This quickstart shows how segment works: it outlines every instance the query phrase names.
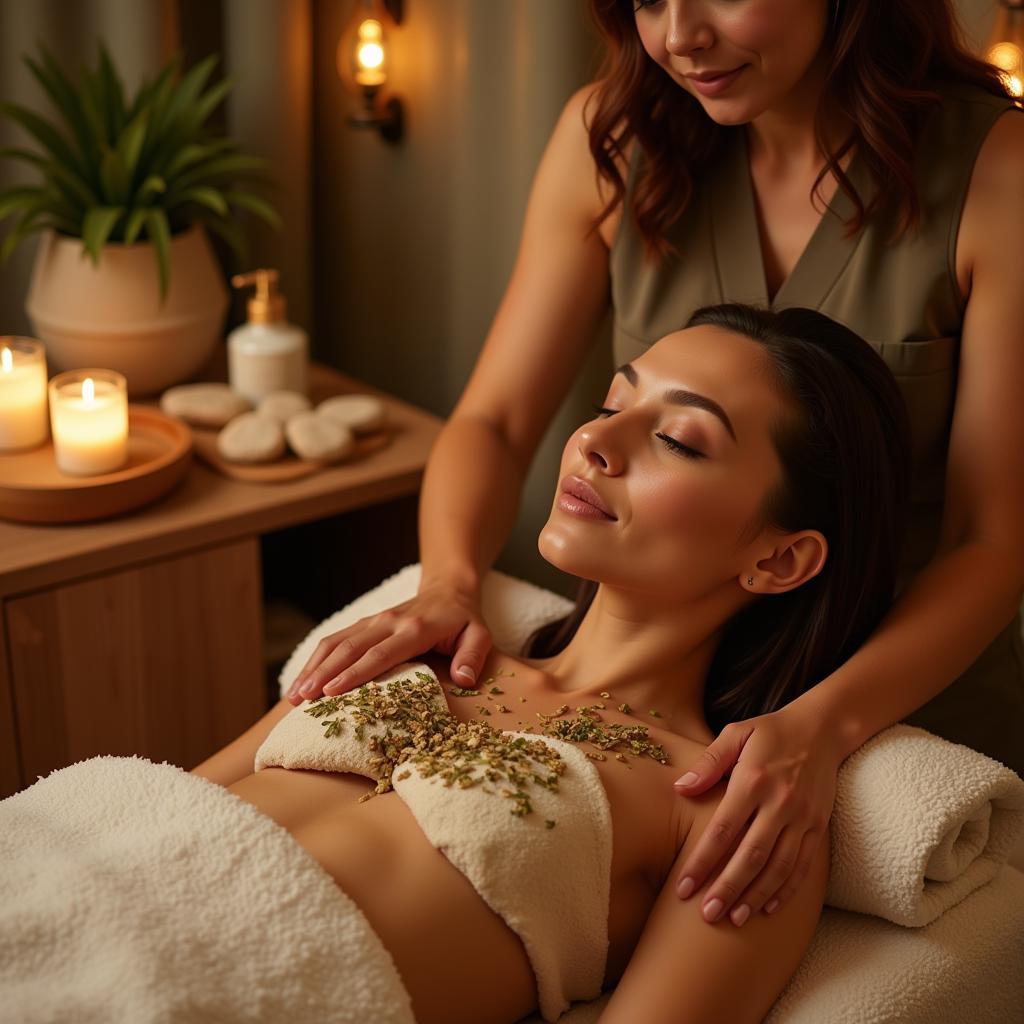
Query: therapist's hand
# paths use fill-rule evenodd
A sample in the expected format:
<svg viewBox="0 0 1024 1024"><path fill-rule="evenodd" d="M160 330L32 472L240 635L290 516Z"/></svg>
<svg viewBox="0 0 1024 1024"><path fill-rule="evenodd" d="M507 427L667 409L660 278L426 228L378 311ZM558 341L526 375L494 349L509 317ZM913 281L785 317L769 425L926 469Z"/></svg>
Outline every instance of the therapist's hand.
<svg viewBox="0 0 1024 1024"><path fill-rule="evenodd" d="M700 779L687 786L675 785L678 794L697 795L716 783L732 768L723 798L675 881L680 898L688 898L679 888L685 877L693 878L692 894L720 867L716 879L701 896L702 916L709 921L728 919L741 926L746 918L739 908L746 905L751 916L763 909L770 914L789 899L804 879L820 842L829 842L829 824L835 800L837 775L841 760L827 728L793 704L772 713L729 724L689 767ZM723 868L718 862L742 835L738 847ZM717 915L710 914L707 905L718 898L723 904Z"/></svg>
<svg viewBox="0 0 1024 1024"><path fill-rule="evenodd" d="M479 682L481 670L492 645L491 634L482 617L478 593L448 582L441 581L424 584L413 598L322 638L284 698L294 705L326 695L345 693L411 658L431 650L452 655L451 677L459 686L472 687Z"/></svg>

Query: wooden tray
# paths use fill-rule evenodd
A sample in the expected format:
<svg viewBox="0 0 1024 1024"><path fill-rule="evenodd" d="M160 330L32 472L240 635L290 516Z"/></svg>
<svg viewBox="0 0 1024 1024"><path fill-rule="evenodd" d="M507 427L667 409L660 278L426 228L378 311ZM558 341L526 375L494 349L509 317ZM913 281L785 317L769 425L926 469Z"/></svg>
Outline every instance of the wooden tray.
<svg viewBox="0 0 1024 1024"><path fill-rule="evenodd" d="M149 406L128 404L129 430L126 466L116 471L87 477L77 477L65 474L58 469L51 437L33 450L15 453L0 453L0 517L29 523L66 523L102 519L135 509L162 496L174 487L185 474L191 462L193 443L191 431L185 423Z"/></svg>
<svg viewBox="0 0 1024 1024"><path fill-rule="evenodd" d="M191 427L197 455L210 466L227 477L246 482L263 483L286 482L308 476L328 467L332 468L356 462L389 445L395 426L387 423L380 431L357 438L355 450L344 459L332 462L303 459L294 454L289 447L286 454L271 462L261 463L246 463L232 462L223 458L218 451L216 443L220 428Z"/></svg>

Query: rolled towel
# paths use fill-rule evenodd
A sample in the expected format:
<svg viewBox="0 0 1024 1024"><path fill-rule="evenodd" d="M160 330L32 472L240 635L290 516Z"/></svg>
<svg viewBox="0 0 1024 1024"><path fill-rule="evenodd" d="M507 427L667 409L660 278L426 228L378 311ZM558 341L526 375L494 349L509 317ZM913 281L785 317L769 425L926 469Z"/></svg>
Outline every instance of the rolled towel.
<svg viewBox="0 0 1024 1024"><path fill-rule="evenodd" d="M998 761L965 746L901 722L878 733L843 762L837 780L837 794L831 822L831 869L825 902L830 906L875 915L897 924L917 928L928 924L996 876L1024 831L1024 780Z"/></svg>

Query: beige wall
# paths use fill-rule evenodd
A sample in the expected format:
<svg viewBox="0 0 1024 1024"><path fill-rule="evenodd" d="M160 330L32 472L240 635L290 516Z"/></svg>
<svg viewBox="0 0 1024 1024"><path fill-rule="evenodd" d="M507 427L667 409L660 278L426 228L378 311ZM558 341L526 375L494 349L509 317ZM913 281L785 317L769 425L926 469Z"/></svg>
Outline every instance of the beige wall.
<svg viewBox="0 0 1024 1024"><path fill-rule="evenodd" d="M548 136L566 99L593 75L596 44L582 3L559 0L406 0L407 17L394 33L394 87L406 105L407 137L397 148L344 122L353 105L336 72L336 46L353 8L350 2L316 5L314 14L316 291L315 350L320 358L447 416L467 379L510 275L530 183ZM536 537L552 502L562 444L607 381L611 351L603 338L595 347L593 358L548 434L527 482L520 520L498 567L570 591L574 585L536 554Z"/></svg>

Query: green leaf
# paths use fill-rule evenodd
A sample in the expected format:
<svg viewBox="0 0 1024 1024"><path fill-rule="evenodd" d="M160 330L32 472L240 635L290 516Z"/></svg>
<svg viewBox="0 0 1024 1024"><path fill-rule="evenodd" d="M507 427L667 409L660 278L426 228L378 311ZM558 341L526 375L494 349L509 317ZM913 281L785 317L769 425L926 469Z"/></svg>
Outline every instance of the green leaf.
<svg viewBox="0 0 1024 1024"><path fill-rule="evenodd" d="M157 121L173 86L172 78L178 73L183 54L179 50L172 57L154 80L145 82L139 90L131 107L126 116L129 121L144 109L149 109L153 117L153 121Z"/></svg>
<svg viewBox="0 0 1024 1024"><path fill-rule="evenodd" d="M0 159L20 159L34 164L37 166L45 166L47 162L46 158L40 154L27 150L11 147L0 148Z"/></svg>
<svg viewBox="0 0 1024 1024"><path fill-rule="evenodd" d="M169 248L170 244L170 232L167 218L163 210L159 209L146 210L145 220L148 238L154 243L159 271L161 304L165 301L169 282L170 264Z"/></svg>
<svg viewBox="0 0 1024 1024"><path fill-rule="evenodd" d="M118 76L105 45L101 40L99 44L100 60L100 80L102 84L108 123L111 129L111 138L116 138L120 136L126 120L123 86Z"/></svg>
<svg viewBox="0 0 1024 1024"><path fill-rule="evenodd" d="M213 184L219 179L230 179L248 176L250 171L261 171L269 165L264 158L240 154L231 154L224 156L220 156L212 160L194 167L182 175L175 183L175 188L184 189L197 184Z"/></svg>
<svg viewBox="0 0 1024 1024"><path fill-rule="evenodd" d="M67 141L53 126L33 112L16 104L0 101L0 112L5 114L20 125L44 147L52 157L73 168L81 174L81 168Z"/></svg>
<svg viewBox="0 0 1024 1024"><path fill-rule="evenodd" d="M198 203L209 208L224 217L228 217L230 213L229 208L224 198L218 190L207 186L197 186L177 194L177 204L183 204L189 202Z"/></svg>
<svg viewBox="0 0 1024 1024"><path fill-rule="evenodd" d="M171 155L166 164L160 171L166 180L172 181L176 175L193 165L204 160L209 160L229 149L234 149L237 145L233 140L225 138L202 143L191 143L184 146Z"/></svg>
<svg viewBox="0 0 1024 1024"><path fill-rule="evenodd" d="M155 194L166 192L166 183L163 178L158 175L149 175L136 192L134 201L136 206L146 206Z"/></svg>
<svg viewBox="0 0 1024 1024"><path fill-rule="evenodd" d="M220 218L209 214L201 213L196 218L196 223L201 223L224 240L231 248L240 266L246 266L249 261L249 251L244 236L236 222Z"/></svg>
<svg viewBox="0 0 1024 1024"><path fill-rule="evenodd" d="M0 249L0 265L5 264L14 248L26 238L36 232L43 226L39 221L48 212L42 208L28 211L7 235Z"/></svg>
<svg viewBox="0 0 1024 1024"><path fill-rule="evenodd" d="M280 217L270 203L257 196L248 193L235 191L224 191L224 197L228 203L251 211L259 216L271 226L281 230L283 225Z"/></svg>
<svg viewBox="0 0 1024 1024"><path fill-rule="evenodd" d="M108 133L107 123L103 107L103 98L101 94L101 87L97 78L83 68L80 77L78 92L83 113L98 147L109 146L113 141Z"/></svg>
<svg viewBox="0 0 1024 1024"><path fill-rule="evenodd" d="M148 209L135 209L129 214L124 232L124 242L129 245L134 243L143 225Z"/></svg>
<svg viewBox="0 0 1024 1024"><path fill-rule="evenodd" d="M4 218L13 212L30 208L33 202L39 198L46 196L46 191L39 187L24 187L20 186L0 192L0 219Z"/></svg>
<svg viewBox="0 0 1024 1024"><path fill-rule="evenodd" d="M148 111L143 111L132 120L120 135L116 148L120 164L124 174L126 186L130 189L132 183L135 177L137 164L144 140L148 122Z"/></svg>
<svg viewBox="0 0 1024 1024"><path fill-rule="evenodd" d="M82 236L85 247L92 257L94 265L98 265L101 249L106 243L117 222L124 213L124 207L94 207L87 211L83 224Z"/></svg>
<svg viewBox="0 0 1024 1024"><path fill-rule="evenodd" d="M51 184L58 186L69 202L71 206L78 206L84 209L92 205L100 205L100 198L96 192L73 171L57 161L50 161L45 164L44 173Z"/></svg>

